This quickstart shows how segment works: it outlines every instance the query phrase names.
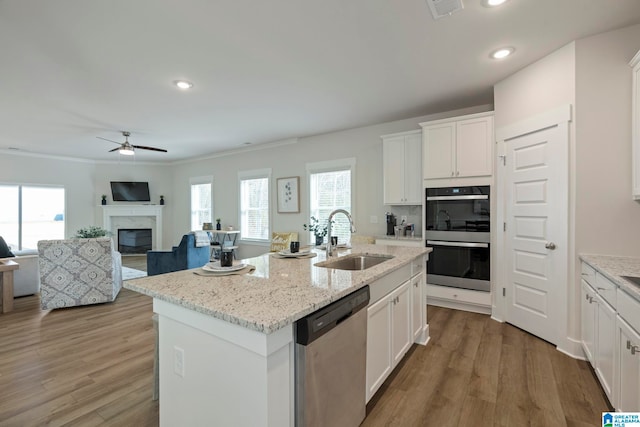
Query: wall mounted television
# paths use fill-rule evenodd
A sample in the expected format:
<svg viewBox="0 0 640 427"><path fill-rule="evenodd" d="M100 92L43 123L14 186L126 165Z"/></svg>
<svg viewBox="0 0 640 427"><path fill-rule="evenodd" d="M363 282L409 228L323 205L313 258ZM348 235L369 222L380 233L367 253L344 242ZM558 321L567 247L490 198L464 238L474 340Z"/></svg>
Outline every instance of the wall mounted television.
<svg viewBox="0 0 640 427"><path fill-rule="evenodd" d="M150 202L150 195L148 182L110 182L113 201L142 202Z"/></svg>

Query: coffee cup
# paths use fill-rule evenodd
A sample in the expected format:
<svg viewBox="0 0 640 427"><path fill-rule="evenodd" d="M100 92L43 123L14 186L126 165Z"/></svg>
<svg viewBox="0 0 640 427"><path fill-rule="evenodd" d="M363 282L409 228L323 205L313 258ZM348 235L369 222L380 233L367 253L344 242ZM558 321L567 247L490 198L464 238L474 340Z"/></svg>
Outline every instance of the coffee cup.
<svg viewBox="0 0 640 427"><path fill-rule="evenodd" d="M300 246L300 242L298 241L293 241L291 242L290 243L290 251L291 253L295 253L299 252Z"/></svg>
<svg viewBox="0 0 640 427"><path fill-rule="evenodd" d="M227 251L223 250L220 254L220 263L221 267L231 267L233 264L233 252L231 251Z"/></svg>

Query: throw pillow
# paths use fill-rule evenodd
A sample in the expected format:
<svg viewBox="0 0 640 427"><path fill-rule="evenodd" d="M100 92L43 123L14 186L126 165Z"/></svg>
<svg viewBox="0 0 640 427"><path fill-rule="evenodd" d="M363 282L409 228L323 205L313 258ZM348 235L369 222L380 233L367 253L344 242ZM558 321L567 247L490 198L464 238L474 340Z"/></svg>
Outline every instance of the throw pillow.
<svg viewBox="0 0 640 427"><path fill-rule="evenodd" d="M11 251L3 238L0 235L0 258L4 258L13 257L15 256Z"/></svg>
<svg viewBox="0 0 640 427"><path fill-rule="evenodd" d="M290 242L298 239L298 232L272 232L272 237L270 251L273 252L277 252L289 249Z"/></svg>

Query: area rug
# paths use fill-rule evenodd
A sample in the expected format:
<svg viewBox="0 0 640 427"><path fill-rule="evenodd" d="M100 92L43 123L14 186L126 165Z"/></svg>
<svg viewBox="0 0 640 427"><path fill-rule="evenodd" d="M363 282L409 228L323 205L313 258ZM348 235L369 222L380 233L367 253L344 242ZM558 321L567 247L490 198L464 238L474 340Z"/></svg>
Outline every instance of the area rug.
<svg viewBox="0 0 640 427"><path fill-rule="evenodd" d="M143 271L135 269L130 268L123 266L122 269L122 276L124 281L142 277L146 277L147 273Z"/></svg>

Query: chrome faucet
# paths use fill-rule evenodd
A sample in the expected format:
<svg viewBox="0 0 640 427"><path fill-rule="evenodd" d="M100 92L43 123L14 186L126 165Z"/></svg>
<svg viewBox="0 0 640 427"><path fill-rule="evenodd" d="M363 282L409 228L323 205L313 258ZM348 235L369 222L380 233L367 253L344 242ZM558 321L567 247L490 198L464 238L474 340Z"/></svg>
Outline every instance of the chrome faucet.
<svg viewBox="0 0 640 427"><path fill-rule="evenodd" d="M331 212L328 217L327 234L326 256L327 260L332 255L331 232L331 226L333 218L337 213L343 213L348 219L350 223L350 230L353 234L356 230L353 220L349 212L343 209L338 209Z"/></svg>

